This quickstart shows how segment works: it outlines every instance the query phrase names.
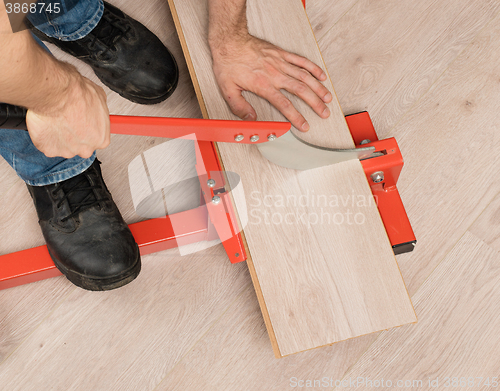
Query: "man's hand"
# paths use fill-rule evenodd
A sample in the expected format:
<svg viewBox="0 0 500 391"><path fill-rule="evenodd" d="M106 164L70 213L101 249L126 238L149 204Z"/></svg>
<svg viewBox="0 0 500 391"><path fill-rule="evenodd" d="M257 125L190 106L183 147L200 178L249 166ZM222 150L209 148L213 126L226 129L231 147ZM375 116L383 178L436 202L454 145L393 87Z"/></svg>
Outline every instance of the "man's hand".
<svg viewBox="0 0 500 391"><path fill-rule="evenodd" d="M61 100L63 102L57 107L51 107L40 111L28 110L26 120L31 139L36 147L48 157L60 156L66 158L71 158L77 155L83 158L89 158L95 149L104 149L110 144L110 132L109 113L106 103L107 98L103 89L84 77L75 73Z"/></svg>
<svg viewBox="0 0 500 391"><path fill-rule="evenodd" d="M64 98L61 106L40 112L28 110L26 120L31 139L36 147L48 157L60 156L66 158L71 158L77 155L83 158L89 158L93 153L95 149L104 149L110 144L110 130L109 113L106 103L107 98L103 89L82 76L78 76L77 80L73 81L67 89L67 94Z"/></svg>
<svg viewBox="0 0 500 391"><path fill-rule="evenodd" d="M224 98L234 114L245 120L255 120L257 116L255 110L241 95L242 90L250 91L266 99L274 106L298 129L302 131L309 131L309 126L305 119L295 108L280 90L283 89L299 97L312 107L315 112L322 118L326 118L331 114L325 103L332 101L332 94L319 82L326 79L326 75L318 66L305 58L288 52L270 43L249 35L243 39L239 37L225 44L223 48L212 51L214 72Z"/></svg>
<svg viewBox="0 0 500 391"><path fill-rule="evenodd" d="M250 91L266 99L273 105L300 131L309 131L309 124L280 90L285 90L301 98L322 118L326 118L331 114L325 103L332 101L332 94L319 82L326 80L326 75L317 65L303 57L286 51L270 43L257 38L248 33L246 15L246 0L209 0L209 44L212 52L214 73L224 98L234 114L245 120L253 120L258 119L255 110L243 97L241 93L245 90Z"/></svg>

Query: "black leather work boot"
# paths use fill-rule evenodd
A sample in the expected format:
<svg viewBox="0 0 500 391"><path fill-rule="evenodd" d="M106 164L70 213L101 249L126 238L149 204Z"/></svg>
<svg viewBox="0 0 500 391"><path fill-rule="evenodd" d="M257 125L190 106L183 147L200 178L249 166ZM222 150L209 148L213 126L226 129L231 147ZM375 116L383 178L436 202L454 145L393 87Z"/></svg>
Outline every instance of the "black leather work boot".
<svg viewBox="0 0 500 391"><path fill-rule="evenodd" d="M64 51L78 58L91 66L99 79L108 87L130 101L142 104L156 104L168 98L174 91L178 82L178 67L172 55L159 39L143 25L108 3L104 2L104 13L98 25L84 38L74 41L63 41L47 36L27 22L34 34L42 40L52 43Z"/></svg>
<svg viewBox="0 0 500 391"><path fill-rule="evenodd" d="M96 291L115 289L128 283L137 277L141 268L139 249L129 229L116 206L102 178L100 167L98 159L83 173L60 183L43 186L28 186L36 208L41 228L50 254L57 268L74 284L84 289Z"/></svg>

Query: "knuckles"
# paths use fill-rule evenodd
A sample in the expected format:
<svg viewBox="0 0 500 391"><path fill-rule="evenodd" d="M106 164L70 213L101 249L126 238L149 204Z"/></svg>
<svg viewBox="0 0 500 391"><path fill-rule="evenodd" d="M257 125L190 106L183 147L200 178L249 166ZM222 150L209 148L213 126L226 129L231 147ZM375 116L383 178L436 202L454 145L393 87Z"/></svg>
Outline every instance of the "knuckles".
<svg viewBox="0 0 500 391"><path fill-rule="evenodd" d="M291 102L287 98L282 95L282 96L277 102L277 106L281 109L285 111L287 111L293 108L293 106Z"/></svg>
<svg viewBox="0 0 500 391"><path fill-rule="evenodd" d="M309 88L304 83L300 82L297 83L296 82L293 88L293 93L298 96L302 96L308 92Z"/></svg>
<svg viewBox="0 0 500 391"><path fill-rule="evenodd" d="M300 82L304 82L308 81L309 77L311 76L309 72L303 69L300 69L298 75L298 80L302 81Z"/></svg>
<svg viewBox="0 0 500 391"><path fill-rule="evenodd" d="M89 148L81 148L79 152L78 151L78 156L82 157L82 158L86 159L91 157L94 151L93 149Z"/></svg>

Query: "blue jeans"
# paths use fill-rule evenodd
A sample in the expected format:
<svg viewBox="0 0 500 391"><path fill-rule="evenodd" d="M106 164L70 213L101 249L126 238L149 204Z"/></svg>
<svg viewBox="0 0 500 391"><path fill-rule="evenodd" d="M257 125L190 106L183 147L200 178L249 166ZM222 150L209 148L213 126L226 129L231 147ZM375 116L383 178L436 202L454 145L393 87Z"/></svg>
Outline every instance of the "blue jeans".
<svg viewBox="0 0 500 391"><path fill-rule="evenodd" d="M28 132L21 130L8 130L0 129L0 153L14 169L19 177L32 186L42 186L63 181L82 173L95 161L95 152L89 159L84 159L78 156L70 159L60 157L48 158L34 146ZM44 0L46 8L50 2L53 10L56 2L61 10L60 14L45 12L27 15L30 22L46 35L67 41L73 41L84 37L95 27L102 17L104 6L102 0ZM37 40L39 44L45 47L41 42Z"/></svg>

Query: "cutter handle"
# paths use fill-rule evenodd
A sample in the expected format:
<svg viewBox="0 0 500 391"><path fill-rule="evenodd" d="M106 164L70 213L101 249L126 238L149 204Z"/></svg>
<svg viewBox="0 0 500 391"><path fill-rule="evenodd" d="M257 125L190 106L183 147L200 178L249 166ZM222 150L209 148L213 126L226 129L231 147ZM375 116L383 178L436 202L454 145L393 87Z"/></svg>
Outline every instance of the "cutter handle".
<svg viewBox="0 0 500 391"><path fill-rule="evenodd" d="M27 109L21 107L8 104L0 103L0 129L12 129L27 130L26 117Z"/></svg>
<svg viewBox="0 0 500 391"><path fill-rule="evenodd" d="M199 141L225 142L247 144L258 144L270 141L269 135L273 134L277 137L281 137L290 130L291 126L290 122L256 121L226 120L215 120L184 118L150 117L132 116L110 115L111 134L137 135L155 137L178 138L193 135ZM16 129L27 130L26 119L27 108L0 103L0 129ZM238 140L240 136L244 138Z"/></svg>

